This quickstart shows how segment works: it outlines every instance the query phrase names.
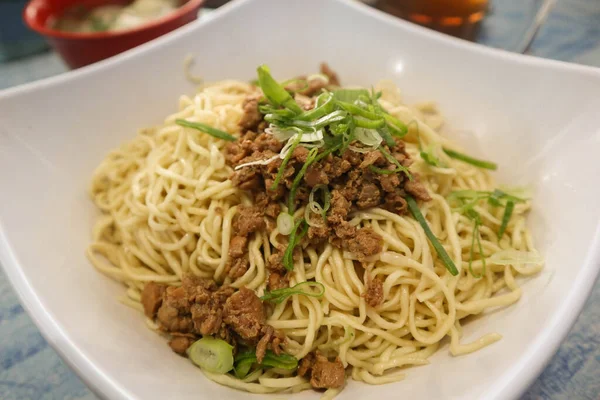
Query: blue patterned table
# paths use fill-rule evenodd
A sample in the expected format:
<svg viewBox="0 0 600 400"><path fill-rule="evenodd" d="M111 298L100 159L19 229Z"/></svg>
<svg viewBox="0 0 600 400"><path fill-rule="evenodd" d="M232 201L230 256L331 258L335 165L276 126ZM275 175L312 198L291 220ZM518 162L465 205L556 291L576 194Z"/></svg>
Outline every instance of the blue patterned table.
<svg viewBox="0 0 600 400"><path fill-rule="evenodd" d="M96 398L48 345L21 306L5 275L0 270L0 400L91 400ZM600 400L600 283L598 283L576 324L563 344L543 373L524 395L521 400ZM600 0L559 0L531 49L531 53L538 56L580 63L600 67ZM65 68L56 55L51 52L0 66L0 89L65 72ZM512 40L507 29L517 16L509 4L519 4L512 0L500 0L504 3L498 2L490 22L490 29L482 38L483 43L494 46L511 47L507 42Z"/></svg>

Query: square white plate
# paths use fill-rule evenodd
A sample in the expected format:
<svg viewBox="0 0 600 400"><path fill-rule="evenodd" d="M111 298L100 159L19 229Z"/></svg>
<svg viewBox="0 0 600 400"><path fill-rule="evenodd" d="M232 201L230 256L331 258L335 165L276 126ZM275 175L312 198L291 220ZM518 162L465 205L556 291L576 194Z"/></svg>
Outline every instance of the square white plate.
<svg viewBox="0 0 600 400"><path fill-rule="evenodd" d="M113 399L190 399L245 398L250 396L209 382L190 362L173 354L162 338L145 328L142 317L114 300L123 289L94 270L84 256L96 212L85 191L93 169L110 149L134 135L138 128L153 125L176 109L178 95L194 91L183 72L183 60L188 53L196 54L197 70L206 80L253 77L256 66L266 62L280 78L316 70L319 61L328 61L345 82L368 85L384 77L398 82L409 100L436 99L465 147L500 163L500 180L534 185L536 196L530 222L536 241L547 260L545 271L525 284L523 298L513 307L495 312L466 326L466 340L491 331L503 333L505 339L474 354L453 359L444 348L426 366L409 370L404 382L375 387L351 382L339 397L343 399L381 398L440 399L507 399L517 397L539 373L575 320L594 282L599 266L600 177L600 74L599 70L515 55L481 47L433 33L359 5L339 0L240 0L218 10L210 20L194 24L116 58L54 78L0 93L0 260L24 304L50 343L100 396ZM317 397L308 391L297 398Z"/></svg>

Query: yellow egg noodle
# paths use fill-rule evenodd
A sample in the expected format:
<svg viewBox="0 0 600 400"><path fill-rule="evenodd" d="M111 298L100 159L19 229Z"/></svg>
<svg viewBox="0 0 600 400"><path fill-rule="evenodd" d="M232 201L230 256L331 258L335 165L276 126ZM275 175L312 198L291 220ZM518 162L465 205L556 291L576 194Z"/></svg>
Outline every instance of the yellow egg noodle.
<svg viewBox="0 0 600 400"><path fill-rule="evenodd" d="M350 224L370 227L384 238L384 251L361 270L354 268L351 254L329 244L321 252L307 244L303 244L303 255L290 274L290 286L310 279L324 284L325 292L321 298L296 295L274 306L267 322L285 333L288 339L284 350L299 359L316 350L336 349L345 367L350 366L352 379L372 384L383 384L404 379L406 366L426 364L445 336L450 338L450 354L457 355L473 352L500 339L500 335L492 332L471 343L460 343L461 320L490 308L513 304L521 297L521 290L515 281L518 276L536 274L543 264L494 263L490 256L503 250L534 251L531 235L525 224L530 202L517 203L504 236L498 241L497 232L502 220L502 209L486 203L477 204L476 210L481 217L481 245L488 258L485 269L478 251L474 255L471 274L468 267L473 240L473 222L453 210L446 197L456 190L494 191L496 184L488 172L439 152L439 157L445 167L434 167L424 162L419 155L417 131L423 146L458 146L439 134L443 121L433 104L403 105L398 89L388 81L375 86L382 93L380 103L389 113L407 124L406 148L414 162L410 172L417 172L433 198L423 204L421 210L433 232L459 269L458 276L452 276L440 260L419 223L409 215L396 215L380 208L355 212ZM181 96L178 112L166 118L162 125L140 131L136 138L111 152L95 171L90 189L93 200L103 213L97 222L87 254L96 269L127 286L123 301L141 311L140 292L148 281L179 285L183 274L191 273L239 288L245 286L256 291L259 296L265 291L267 274L266 262L279 235L276 228L271 234L256 233L248 243L250 266L244 275L232 282L225 272L233 221L238 204L251 204L251 198L229 180L233 170L225 162L223 140L174 124L177 118L203 123L239 136L238 123L243 114L242 103L257 88L244 82L228 80L204 86L194 97ZM255 371L242 380L229 375L205 374L218 383L253 393L295 392L311 388L309 381L287 370L268 369ZM368 275L383 279L384 301L376 308L370 307L363 298ZM324 395L330 398L339 392L330 388Z"/></svg>

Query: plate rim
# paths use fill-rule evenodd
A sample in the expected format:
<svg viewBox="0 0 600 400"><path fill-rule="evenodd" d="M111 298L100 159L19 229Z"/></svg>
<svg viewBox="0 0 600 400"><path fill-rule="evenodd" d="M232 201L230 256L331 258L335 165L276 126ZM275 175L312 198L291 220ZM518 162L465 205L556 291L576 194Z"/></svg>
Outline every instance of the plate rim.
<svg viewBox="0 0 600 400"><path fill-rule="evenodd" d="M572 285L578 289L571 291L546 325L548 329L539 335L534 345L520 356L517 364L493 381L489 389L490 399L518 398L540 374L554 355L574 324L593 288L600 271L600 221L597 221L590 250L584 259L582 269ZM55 320L52 314L41 301L25 276L18 259L9 244L9 239L0 223L0 264L23 306L47 342L98 397L112 399L137 400L136 396L106 374L98 367L72 342L68 333ZM0 91L0 102L38 90L49 88L87 77L105 69L115 68L119 65L146 52L167 46L180 37L221 20L230 14L243 11L243 7L257 6L264 0L234 0L213 12L209 19L191 23L171 33L114 57L83 68ZM513 53L458 39L403 21L355 1L349 0L321 0L352 8L366 18L373 18L443 44L486 57L505 60L513 63L578 74L600 80L600 68L593 67Z"/></svg>

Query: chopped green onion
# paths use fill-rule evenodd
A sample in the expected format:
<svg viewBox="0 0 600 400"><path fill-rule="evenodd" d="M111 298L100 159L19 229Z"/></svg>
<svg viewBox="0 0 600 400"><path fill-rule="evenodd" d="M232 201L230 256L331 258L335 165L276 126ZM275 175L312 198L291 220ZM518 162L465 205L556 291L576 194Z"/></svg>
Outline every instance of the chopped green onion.
<svg viewBox="0 0 600 400"><path fill-rule="evenodd" d="M274 181L270 188L273 191L277 190L278 185L282 178L293 152L300 142L302 138L302 134L298 134L297 137L292 144L284 158L279 168L278 172Z"/></svg>
<svg viewBox="0 0 600 400"><path fill-rule="evenodd" d="M493 254L489 257L489 262L496 265L526 265L530 264L536 265L540 265L544 263L544 259L535 251L520 251L512 249L506 249Z"/></svg>
<svg viewBox="0 0 600 400"><path fill-rule="evenodd" d="M444 248L431 230L427 222L418 207L416 200L411 196L407 194L406 200L410 211L413 216L421 226L438 255L449 272L454 276L458 275L458 271L454 263Z"/></svg>
<svg viewBox="0 0 600 400"><path fill-rule="evenodd" d="M355 125L362 128L373 129L381 128L385 126L385 120L382 118L374 120L372 120L360 117L352 117L353 121L354 120Z"/></svg>
<svg viewBox="0 0 600 400"><path fill-rule="evenodd" d="M318 152L318 148L314 148L309 151L305 162L300 170L296 175L292 183L288 197L288 213L293 214L295 207L295 195L298 188L305 173L308 168L315 160L317 156Z"/></svg>
<svg viewBox="0 0 600 400"><path fill-rule="evenodd" d="M365 96L369 99L369 92L365 89L339 89L334 91L333 92L334 96L336 100L341 101L348 103L353 103L361 98L361 96Z"/></svg>
<svg viewBox="0 0 600 400"><path fill-rule="evenodd" d="M354 131L354 139L360 142L367 147L364 149L368 152L378 148L382 141L383 140L381 136L376 130L372 129L360 128L356 128Z"/></svg>
<svg viewBox="0 0 600 400"><path fill-rule="evenodd" d="M308 225L304 219L299 219L296 223L290 235L288 245L284 253L283 262L285 268L289 271L293 270L293 253L295 248L299 243L302 238L306 233L308 229ZM301 230L298 232L299 228Z"/></svg>
<svg viewBox="0 0 600 400"><path fill-rule="evenodd" d="M500 185L499 189L503 192L507 194L521 199L525 201L530 200L533 196L533 191L532 187L527 186L513 187L509 187Z"/></svg>
<svg viewBox="0 0 600 400"><path fill-rule="evenodd" d="M269 104L265 104L263 105L259 105L259 111L263 114L272 114L272 118L284 119L289 118L293 118L296 114L292 111L288 109L284 109L276 108Z"/></svg>
<svg viewBox="0 0 600 400"><path fill-rule="evenodd" d="M408 169L400 164L398 160L397 160L386 150L382 147L379 148L380 151L388 161L389 162L394 164L397 168L397 172L400 171L404 172L405 174L409 179L412 182L413 178Z"/></svg>
<svg viewBox="0 0 600 400"><path fill-rule="evenodd" d="M295 120L291 122L297 126L303 127L307 129L319 129L326 125L331 124L329 123L340 121L346 118L348 115L345 111L341 110L336 110L313 121L309 122L300 120Z"/></svg>
<svg viewBox="0 0 600 400"><path fill-rule="evenodd" d="M493 206L498 207L502 205L500 201L504 194L503 192L497 189L496 189L489 195L488 202L489 204Z"/></svg>
<svg viewBox="0 0 600 400"><path fill-rule="evenodd" d="M286 236L290 234L294 226L294 223L293 218L290 214L283 212L281 212L278 216L276 221L277 223L277 228L280 234Z"/></svg>
<svg viewBox="0 0 600 400"><path fill-rule="evenodd" d="M316 102L317 106L311 110L305 112L297 118L304 121L311 121L322 117L325 115L332 113L335 109L335 103L333 100L333 94L329 92L325 92L319 96Z"/></svg>
<svg viewBox="0 0 600 400"><path fill-rule="evenodd" d="M327 186L328 185L320 184L313 187L310 193L309 198L308 207L312 212L321 214L324 220L326 219L326 214L330 207L330 201L331 197L330 192ZM323 207L318 202L314 200L314 195L319 191L323 192L322 193Z"/></svg>
<svg viewBox="0 0 600 400"><path fill-rule="evenodd" d="M393 147L397 144L396 143L392 137L387 126L383 126L377 130L380 135L385 142L388 147Z"/></svg>
<svg viewBox="0 0 600 400"><path fill-rule="evenodd" d="M242 379L246 377L250 371L252 367L252 365L257 361L250 358L246 358L246 359L241 360L235 364L234 368L234 372L236 376L238 379Z"/></svg>
<svg viewBox="0 0 600 400"><path fill-rule="evenodd" d="M435 167L442 167L442 165L440 161L436 156L431 153L431 150L427 151L421 151L420 154L421 158L428 164Z"/></svg>
<svg viewBox="0 0 600 400"><path fill-rule="evenodd" d="M296 369L298 365L298 360L293 356L284 353L277 355L270 350L267 350L263 359L259 366L262 367L269 367L290 370ZM257 363L256 355L254 350L247 350L239 353L235 358L235 365L234 370L236 375L239 379L243 379L248 373L252 365Z"/></svg>
<svg viewBox="0 0 600 400"><path fill-rule="evenodd" d="M380 115L377 114L364 109L354 104L341 101L337 101L337 104L342 108L348 112L352 114L360 116L372 120L380 119Z"/></svg>
<svg viewBox="0 0 600 400"><path fill-rule="evenodd" d="M261 64L257 69L259 84L264 94L270 102L276 105L285 107L297 114L301 114L302 110L291 96L271 75L267 66Z"/></svg>
<svg viewBox="0 0 600 400"><path fill-rule="evenodd" d="M323 159L329 155L330 154L340 149L342 145L340 144L336 144L319 154L318 155L315 159L314 162L317 162Z"/></svg>
<svg viewBox="0 0 600 400"><path fill-rule="evenodd" d="M214 373L223 374L229 371L233 368L233 347L223 340L207 336L196 341L188 348L187 353L190 360L201 368Z"/></svg>
<svg viewBox="0 0 600 400"><path fill-rule="evenodd" d="M443 148L443 151L450 157L464 162L475 166L480 168L493 170L497 170L497 164L489 161L480 160L447 148Z"/></svg>
<svg viewBox="0 0 600 400"><path fill-rule="evenodd" d="M320 298L324 295L325 289L324 285L318 282L312 282L306 281L297 284L290 288L285 288L273 290L265 293L260 299L263 301L268 301L272 302L276 304L280 304L290 296L297 294L302 295L318 298ZM320 292L315 292L308 290L303 290L304 286L307 289L313 288L318 288Z"/></svg>
<svg viewBox="0 0 600 400"><path fill-rule="evenodd" d="M483 256L482 246L481 244L479 231L480 219L478 218L474 218L474 225L472 235L472 239L470 251L470 258L468 264L469 271L473 277L477 278L477 279L481 278L484 274L485 268L485 259ZM472 268L472 264L474 252L474 247L477 240L478 246L483 265L483 270L481 274L477 275L474 272Z"/></svg>
<svg viewBox="0 0 600 400"><path fill-rule="evenodd" d="M325 90L316 98L315 103L316 108L317 108L324 104L328 101L333 99L333 95L330 91Z"/></svg>
<svg viewBox="0 0 600 400"><path fill-rule="evenodd" d="M297 93L297 92L301 92L309 88L309 84L307 80L305 79L293 78L295 79L291 79L281 82L280 85L287 91L289 91ZM296 83L300 83L304 85L299 88L295 89L288 89L287 86L291 85Z"/></svg>
<svg viewBox="0 0 600 400"><path fill-rule="evenodd" d="M199 122L193 122L182 119L176 119L176 124L181 126L190 128L195 129L208 134L214 137L224 140L229 141L234 141L238 139L228 133Z"/></svg>
<svg viewBox="0 0 600 400"><path fill-rule="evenodd" d="M423 148L420 136L420 131L418 123L415 121L410 121L416 123L417 131L418 146L421 158L428 164L435 167L441 167L443 166L441 162L433 153L433 149L432 145L426 152Z"/></svg>
<svg viewBox="0 0 600 400"><path fill-rule="evenodd" d="M525 199L519 198L505 193L497 189L492 192L486 191L464 190L452 192L447 198L449 202L453 203L455 200L459 202L459 207L453 207L454 211L461 213L472 219L480 216L474 209L480 201L487 199L487 202L494 207L506 207L503 219L506 218L506 223L507 225L512 214L515 204L525 202ZM501 226L500 229L498 238L501 238L506 228ZM506 200L506 204L503 204L502 200Z"/></svg>
<svg viewBox="0 0 600 400"><path fill-rule="evenodd" d="M369 165L369 169L374 172L378 174L389 175L395 173L402 172L401 170L397 168L393 169L392 170L379 168L372 165Z"/></svg>
<svg viewBox="0 0 600 400"><path fill-rule="evenodd" d="M509 222L513 212L515 204L512 200L508 200L506 205L502 219L501 225L498 232L498 239L500 240L504 234Z"/></svg>
<svg viewBox="0 0 600 400"><path fill-rule="evenodd" d="M407 127L401 121L387 113L383 113L383 116L387 124L387 126L391 131L394 136L401 138L405 136L408 132Z"/></svg>

